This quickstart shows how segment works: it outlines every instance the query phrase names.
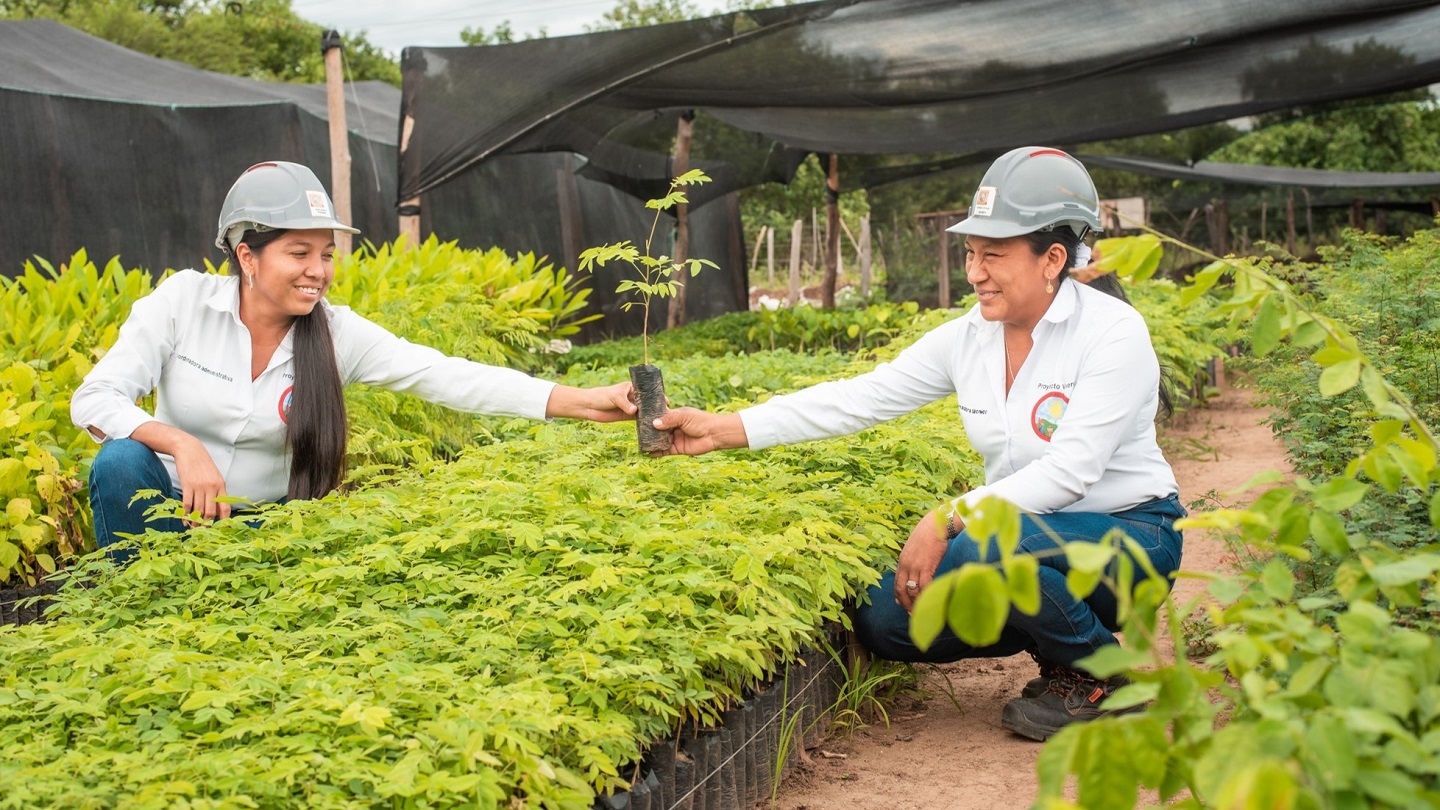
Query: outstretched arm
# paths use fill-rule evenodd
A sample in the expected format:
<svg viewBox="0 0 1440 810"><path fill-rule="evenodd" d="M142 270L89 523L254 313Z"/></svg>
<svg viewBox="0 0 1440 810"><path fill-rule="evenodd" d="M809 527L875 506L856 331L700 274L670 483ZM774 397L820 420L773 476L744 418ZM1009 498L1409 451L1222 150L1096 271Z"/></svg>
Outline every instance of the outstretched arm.
<svg viewBox="0 0 1440 810"><path fill-rule="evenodd" d="M750 446L743 423L738 413L714 414L688 407L683 407L669 411L654 421L654 427L660 430L674 430L671 450L651 455L698 455L715 450L745 448Z"/></svg>
<svg viewBox="0 0 1440 810"><path fill-rule="evenodd" d="M598 422L611 422L632 419L637 409L632 397L632 386L628 381L613 385L594 388L580 388L562 385L555 386L552 390L546 405L545 416L549 418L559 417L585 419Z"/></svg>

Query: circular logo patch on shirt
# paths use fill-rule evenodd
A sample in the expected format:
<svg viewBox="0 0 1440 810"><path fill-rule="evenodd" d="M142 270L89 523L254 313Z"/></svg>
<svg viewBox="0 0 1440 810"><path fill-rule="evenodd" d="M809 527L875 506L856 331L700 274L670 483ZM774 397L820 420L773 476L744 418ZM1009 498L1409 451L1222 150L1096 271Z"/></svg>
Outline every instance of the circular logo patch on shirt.
<svg viewBox="0 0 1440 810"><path fill-rule="evenodd" d="M1032 427L1036 435L1044 441L1050 441L1068 405L1068 397L1058 391L1048 393L1041 397L1037 402L1031 414Z"/></svg>
<svg viewBox="0 0 1440 810"><path fill-rule="evenodd" d="M278 402L278 411L283 423L288 423L288 413L292 404L293 386L289 386L283 391Z"/></svg>

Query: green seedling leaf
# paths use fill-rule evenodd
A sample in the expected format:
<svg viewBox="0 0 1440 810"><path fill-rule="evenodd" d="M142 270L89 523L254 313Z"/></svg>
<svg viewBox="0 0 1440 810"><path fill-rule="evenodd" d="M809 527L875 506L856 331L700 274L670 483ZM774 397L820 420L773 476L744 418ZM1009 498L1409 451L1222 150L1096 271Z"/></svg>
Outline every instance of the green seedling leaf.
<svg viewBox="0 0 1440 810"><path fill-rule="evenodd" d="M1278 345L1282 333L1280 312L1274 298L1266 297L1262 301L1253 321L1251 333L1252 345L1256 355L1262 357L1266 355Z"/></svg>
<svg viewBox="0 0 1440 810"><path fill-rule="evenodd" d="M910 621L910 634L917 647L922 651L928 650L945 626L948 606L952 598L955 582L954 578L947 575L936 579L922 592L915 602ZM880 598L888 598L884 594Z"/></svg>
<svg viewBox="0 0 1440 810"><path fill-rule="evenodd" d="M1039 563L1035 557L1028 555L1015 555L1006 559L1003 564L1009 599L1017 610L1027 615L1037 615L1041 605L1041 598L1039 582Z"/></svg>
<svg viewBox="0 0 1440 810"><path fill-rule="evenodd" d="M1341 557L1349 553L1350 547L1344 525L1337 516L1319 510L1312 512L1309 522L1309 528L1312 537L1321 550L1334 557Z"/></svg>
<svg viewBox="0 0 1440 810"><path fill-rule="evenodd" d="M1121 277L1137 282L1150 278L1158 268L1164 252L1159 238L1151 234L1142 235L1098 240L1096 244L1100 255L1096 268L1102 272L1115 272Z"/></svg>
<svg viewBox="0 0 1440 810"><path fill-rule="evenodd" d="M1321 396L1332 397L1344 392L1355 386L1359 380L1362 366L1359 358L1353 358L1340 361L1324 369L1320 375L1319 386Z"/></svg>
<svg viewBox="0 0 1440 810"><path fill-rule="evenodd" d="M1212 288L1229 268L1228 262L1220 261L1214 261L1193 276L1193 283L1182 290L1180 302L1182 306L1189 306L1194 304Z"/></svg>
<svg viewBox="0 0 1440 810"><path fill-rule="evenodd" d="M974 646L986 646L998 641L1008 618L1010 602L1004 579L993 566L968 562L957 571L944 575L955 579L954 591L950 598L947 613L947 623L961 640Z"/></svg>
<svg viewBox="0 0 1440 810"><path fill-rule="evenodd" d="M1440 568L1440 555L1433 554L1421 554L1394 562L1377 565L1369 569L1369 577L1379 585L1392 587L1426 580Z"/></svg>
<svg viewBox="0 0 1440 810"><path fill-rule="evenodd" d="M1277 558L1266 564L1261 576L1261 583L1266 595L1278 602L1284 603L1290 601L1294 592L1294 574L1289 565L1282 560Z"/></svg>
<svg viewBox="0 0 1440 810"><path fill-rule="evenodd" d="M1312 495L1316 507L1332 512L1338 512L1348 509L1361 501L1369 489L1368 485L1350 478L1335 478L1317 487Z"/></svg>

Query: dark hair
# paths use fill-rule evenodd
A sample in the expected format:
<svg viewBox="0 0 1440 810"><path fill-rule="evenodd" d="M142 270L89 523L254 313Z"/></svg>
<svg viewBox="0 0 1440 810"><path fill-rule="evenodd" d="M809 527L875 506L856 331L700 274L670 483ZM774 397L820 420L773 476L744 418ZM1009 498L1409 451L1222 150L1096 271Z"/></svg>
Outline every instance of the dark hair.
<svg viewBox="0 0 1440 810"><path fill-rule="evenodd" d="M321 497L338 487L345 471L348 425L342 382L336 361L333 341L323 304L317 304L308 314L297 318L293 326L294 385L287 420L286 442L291 451L292 461L287 498L304 500ZM247 230L240 241L258 254L285 233L285 228L262 232Z"/></svg>
<svg viewBox="0 0 1440 810"><path fill-rule="evenodd" d="M1068 276L1070 267L1074 264L1082 236L1076 234L1072 228L1062 224L1050 230L1032 232L1021 236L1029 245L1034 255L1041 256L1053 245L1058 244L1065 249L1067 257L1063 267L1056 279L1062 281ZM1173 414L1173 401L1169 389L1170 369L1162 364L1158 389L1157 419L1167 419ZM1105 273L1089 282L1090 286L1132 305L1118 279L1111 273Z"/></svg>

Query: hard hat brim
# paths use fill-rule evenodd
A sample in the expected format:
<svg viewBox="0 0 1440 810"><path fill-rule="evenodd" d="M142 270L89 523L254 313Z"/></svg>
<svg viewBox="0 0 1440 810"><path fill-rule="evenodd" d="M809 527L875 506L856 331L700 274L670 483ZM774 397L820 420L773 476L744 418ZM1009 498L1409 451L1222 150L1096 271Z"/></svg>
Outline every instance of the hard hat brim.
<svg viewBox="0 0 1440 810"><path fill-rule="evenodd" d="M361 234L360 229L344 225L333 219L317 219L306 221L302 220L299 224L284 226L285 230L327 229L352 234ZM226 233L223 229L215 241L215 246L223 251L228 250L225 238ZM269 228L273 227L262 223L256 223Z"/></svg>
<svg viewBox="0 0 1440 810"><path fill-rule="evenodd" d="M353 234L359 234L361 230L344 224L332 219L317 219L310 221L301 221L284 226L286 230L327 229Z"/></svg>
<svg viewBox="0 0 1440 810"><path fill-rule="evenodd" d="M1028 229L1015 223L971 216L947 228L948 232L999 239L1024 235L1033 232L1039 228L1032 228Z"/></svg>

